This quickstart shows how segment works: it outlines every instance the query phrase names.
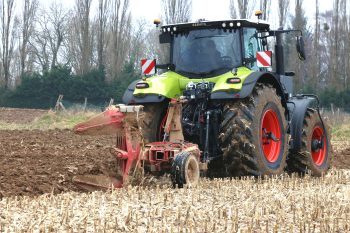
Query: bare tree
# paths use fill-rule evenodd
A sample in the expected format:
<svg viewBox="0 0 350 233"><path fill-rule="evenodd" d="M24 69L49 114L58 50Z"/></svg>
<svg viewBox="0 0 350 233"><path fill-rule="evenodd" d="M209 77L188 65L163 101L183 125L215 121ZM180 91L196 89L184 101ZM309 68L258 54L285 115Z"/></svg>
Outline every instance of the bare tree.
<svg viewBox="0 0 350 233"><path fill-rule="evenodd" d="M294 48L292 51L291 49L291 54L288 59L289 59L291 65L296 74L296 77L301 77L298 79L294 79L295 85L297 90L301 89L306 86L309 82L308 78L309 78L307 70L307 67L311 67L309 59L306 60L306 62L302 62L297 59L291 59L297 57L296 51ZM294 18L292 22L292 25L294 29L301 30L304 34L305 43L308 48L312 47L312 41L311 44L309 38L305 38L305 32L307 31L307 22L305 16L305 12L303 9L303 1L305 0L295 0L295 5Z"/></svg>
<svg viewBox="0 0 350 233"><path fill-rule="evenodd" d="M319 80L321 80L324 87L332 87L339 91L348 90L349 86L348 81L350 74L350 43L349 39L350 33L350 21L348 0L334 0L332 11L328 11L324 13L320 14L320 19L323 23L323 30L319 30L319 49L313 53L319 56Z"/></svg>
<svg viewBox="0 0 350 233"><path fill-rule="evenodd" d="M4 0L0 3L1 5L1 13L0 11L1 19L0 25L1 31L1 38L2 48L1 53L2 51L1 57L2 61L3 75L4 79L3 80L4 86L6 89L10 88L10 69L14 54L14 42L15 30L14 23L15 25L14 4L14 0Z"/></svg>
<svg viewBox="0 0 350 233"><path fill-rule="evenodd" d="M235 0L230 0L230 9L229 7L230 11L230 15L232 19L236 19L239 18L236 5Z"/></svg>
<svg viewBox="0 0 350 233"><path fill-rule="evenodd" d="M53 3L50 8L49 15L48 14L50 24L51 24L52 29L48 31L48 35L49 43L51 50L52 54L51 69L55 67L57 65L58 59L58 54L61 47L66 37L67 33L67 20L69 12L68 12L63 8L62 4Z"/></svg>
<svg viewBox="0 0 350 233"><path fill-rule="evenodd" d="M57 65L59 52L62 47L63 43L67 36L67 19L70 12L64 9L61 3L52 2L48 9L43 9L40 13L40 17L38 17L36 29L34 36L33 43L31 43L31 51L36 57L35 62L41 65L42 70L48 70L49 68L53 68Z"/></svg>
<svg viewBox="0 0 350 233"><path fill-rule="evenodd" d="M22 18L22 29L21 33L22 35L20 47L20 54L21 76L25 73L26 69L26 65L28 53L28 48L29 42L34 32L35 18L38 6L38 0L25 0L24 2L24 6Z"/></svg>
<svg viewBox="0 0 350 233"><path fill-rule="evenodd" d="M284 27L285 26L288 13L289 12L290 0L278 0L278 9L279 25L280 27Z"/></svg>
<svg viewBox="0 0 350 233"><path fill-rule="evenodd" d="M114 79L122 70L124 64L127 59L127 53L130 46L131 24L131 14L129 8L129 0L112 0L111 5L111 9L109 33L110 41L108 50L110 51L108 55L108 70L107 75L110 80Z"/></svg>
<svg viewBox="0 0 350 233"><path fill-rule="evenodd" d="M269 19L271 4L271 0L260 0L260 8L263 12L262 20L263 18L263 20L267 20Z"/></svg>
<svg viewBox="0 0 350 233"><path fill-rule="evenodd" d="M41 19L38 23L38 27L33 37L34 37L33 41L30 42L30 48L31 52L35 57L36 58L34 62L39 65L41 70L43 71L47 71L49 69L50 65L50 55L51 57L49 46L48 31L47 26L42 22L46 22L46 20L45 16L40 16L40 18L44 20L42 21Z"/></svg>
<svg viewBox="0 0 350 233"><path fill-rule="evenodd" d="M331 11L327 11L323 13L320 13L320 17L319 21L324 23L323 24L323 25L319 32L320 33L319 40L319 53L318 51L320 61L319 68L320 66L319 74L319 78L317 78L321 81L317 84L321 87L330 86L331 82L331 61L330 63L331 55L331 46L333 38L332 37L330 30L330 26L332 22L333 12Z"/></svg>
<svg viewBox="0 0 350 233"><path fill-rule="evenodd" d="M176 23L187 22L191 20L192 10L192 0L162 0L161 3L162 3L163 15L163 19L166 24Z"/></svg>
<svg viewBox="0 0 350 233"><path fill-rule="evenodd" d="M345 16L343 20L345 27L345 33L344 37L346 38L344 42L345 43L344 47L345 45L344 53L346 54L346 58L344 59L345 63L346 69L345 68L346 73L344 77L344 88L345 90L349 90L350 86L349 84L350 74L350 39L349 41L350 35L350 12L348 12ZM349 10L349 5L346 6L345 8L344 6L345 12L348 8ZM349 4L350 3L345 0L344 1L345 6L347 2L347 4Z"/></svg>
<svg viewBox="0 0 350 233"><path fill-rule="evenodd" d="M315 25L313 39L313 52L314 56L312 56L313 61L312 66L312 85L315 86L319 83L319 79L320 65L320 56L319 52L320 48L319 49L320 39L320 31L319 12L319 0L315 0L316 7L315 20Z"/></svg>
<svg viewBox="0 0 350 233"><path fill-rule="evenodd" d="M256 6L256 0L230 0L230 12L231 18L237 18L246 19L250 17L253 13Z"/></svg>
<svg viewBox="0 0 350 233"><path fill-rule="evenodd" d="M108 18L110 4L110 0L99 0L98 13L98 24L97 47L98 65L99 69L104 69L105 65L105 49L107 44L106 42L106 38Z"/></svg>
<svg viewBox="0 0 350 233"><path fill-rule="evenodd" d="M92 63L93 40L93 36L90 31L91 27L90 22L90 18L91 4L92 0L75 0L75 13L70 20L69 37L69 55L75 70L79 74L84 74L90 71Z"/></svg>
<svg viewBox="0 0 350 233"><path fill-rule="evenodd" d="M337 25L335 25L335 34L337 31L337 35L334 35L335 43L333 49L335 50L332 58L333 62L333 71L332 75L334 76L335 85L338 90L344 90L348 84L347 80L348 72L348 61L350 58L348 51L349 51L348 45L349 37L348 38L349 32L349 26L348 18L349 18L347 10L348 8L348 0L339 0L334 2L339 3L338 11L334 11L337 15L335 16Z"/></svg>
<svg viewBox="0 0 350 233"><path fill-rule="evenodd" d="M129 60L134 66L135 71L140 69L139 63L140 65L140 60L146 56L146 47L149 45L146 45L146 40L147 34L146 30L147 26L147 22L144 20L138 20L134 26L133 29L131 42L132 46L130 46L129 53Z"/></svg>
<svg viewBox="0 0 350 233"><path fill-rule="evenodd" d="M337 83L337 77L336 73L338 72L338 62L337 62L339 54L339 34L339 30L340 4L340 0L334 0L333 10L333 14L331 35L332 38L331 42L330 67L330 71L331 83L333 86L337 86L339 87Z"/></svg>

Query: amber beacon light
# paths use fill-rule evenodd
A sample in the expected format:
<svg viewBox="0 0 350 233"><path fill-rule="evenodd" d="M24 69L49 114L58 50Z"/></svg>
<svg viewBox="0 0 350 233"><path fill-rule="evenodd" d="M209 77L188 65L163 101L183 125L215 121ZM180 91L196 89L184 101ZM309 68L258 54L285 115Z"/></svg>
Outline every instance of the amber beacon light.
<svg viewBox="0 0 350 233"><path fill-rule="evenodd" d="M255 12L255 16L259 18L257 19L261 19L263 14L263 11L259 10L258 10L256 11Z"/></svg>

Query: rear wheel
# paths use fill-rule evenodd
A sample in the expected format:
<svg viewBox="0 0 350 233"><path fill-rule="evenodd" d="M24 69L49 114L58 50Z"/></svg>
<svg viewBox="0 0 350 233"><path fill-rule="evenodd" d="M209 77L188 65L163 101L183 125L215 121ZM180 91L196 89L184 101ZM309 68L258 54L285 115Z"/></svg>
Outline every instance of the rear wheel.
<svg viewBox="0 0 350 233"><path fill-rule="evenodd" d="M144 105L144 109L143 110L145 114L145 116L141 124L142 132L144 137L145 143L148 143L156 141L161 141L163 140L162 136L163 136L165 122L166 120L166 112L167 106L168 106L166 102L163 102L159 103L152 103L142 104Z"/></svg>
<svg viewBox="0 0 350 233"><path fill-rule="evenodd" d="M323 124L317 111L313 109L308 109L305 115L303 123L301 149L297 152L293 152L289 155L288 164L289 171L301 173L305 173L309 170L313 176L320 176L325 173L329 169L330 165L330 147L329 128L324 122Z"/></svg>
<svg viewBox="0 0 350 233"><path fill-rule="evenodd" d="M225 161L228 175L234 176L239 175L256 175L254 176L280 174L284 171L288 149L288 138L286 132L287 124L284 113L285 111L281 103L280 98L273 87L258 83L250 97L238 102L228 103L224 106L223 116L223 120L221 124L221 133L219 138Z"/></svg>

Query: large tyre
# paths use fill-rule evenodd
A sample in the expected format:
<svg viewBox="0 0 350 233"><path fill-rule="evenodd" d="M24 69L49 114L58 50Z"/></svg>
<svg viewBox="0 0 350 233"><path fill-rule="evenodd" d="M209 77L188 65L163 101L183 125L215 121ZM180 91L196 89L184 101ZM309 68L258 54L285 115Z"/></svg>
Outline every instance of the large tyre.
<svg viewBox="0 0 350 233"><path fill-rule="evenodd" d="M189 187L194 187L198 184L200 176L199 162L195 156L189 152L185 151L183 151L176 155L173 162L172 166L171 175L172 182L174 187L183 188L185 184Z"/></svg>
<svg viewBox="0 0 350 233"><path fill-rule="evenodd" d="M162 127L166 118L165 117L168 104L166 102L163 102L159 103L154 103L142 104L144 105L144 109L143 110L145 114L145 115L141 124L141 127L145 143L148 143L156 141L161 141L163 140L162 135L163 130Z"/></svg>
<svg viewBox="0 0 350 233"><path fill-rule="evenodd" d="M257 84L250 97L239 101L225 104L223 111L223 119L220 128L221 132L219 137L219 141L222 149L228 175L231 176L252 175L256 176L273 175L282 174L285 168L288 149L288 136L286 132L287 124L285 117L285 110L281 103L280 97L276 94L276 90L271 86L263 84Z"/></svg>
<svg viewBox="0 0 350 233"><path fill-rule="evenodd" d="M328 125L324 121L323 124L317 111L313 109L308 109L305 114L303 123L301 147L300 151L295 152L291 151L288 160L288 168L291 172L295 172L304 174L309 170L313 176L321 176L326 173L330 166L330 153L331 149L330 140L330 134Z"/></svg>

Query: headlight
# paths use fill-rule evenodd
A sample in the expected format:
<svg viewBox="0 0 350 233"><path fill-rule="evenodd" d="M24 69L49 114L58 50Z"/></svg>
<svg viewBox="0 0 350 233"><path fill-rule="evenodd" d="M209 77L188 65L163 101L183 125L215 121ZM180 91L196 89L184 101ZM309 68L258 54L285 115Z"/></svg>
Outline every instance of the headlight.
<svg viewBox="0 0 350 233"><path fill-rule="evenodd" d="M149 88L149 84L144 82L139 82L141 83L137 83L136 86L137 89L142 89Z"/></svg>

